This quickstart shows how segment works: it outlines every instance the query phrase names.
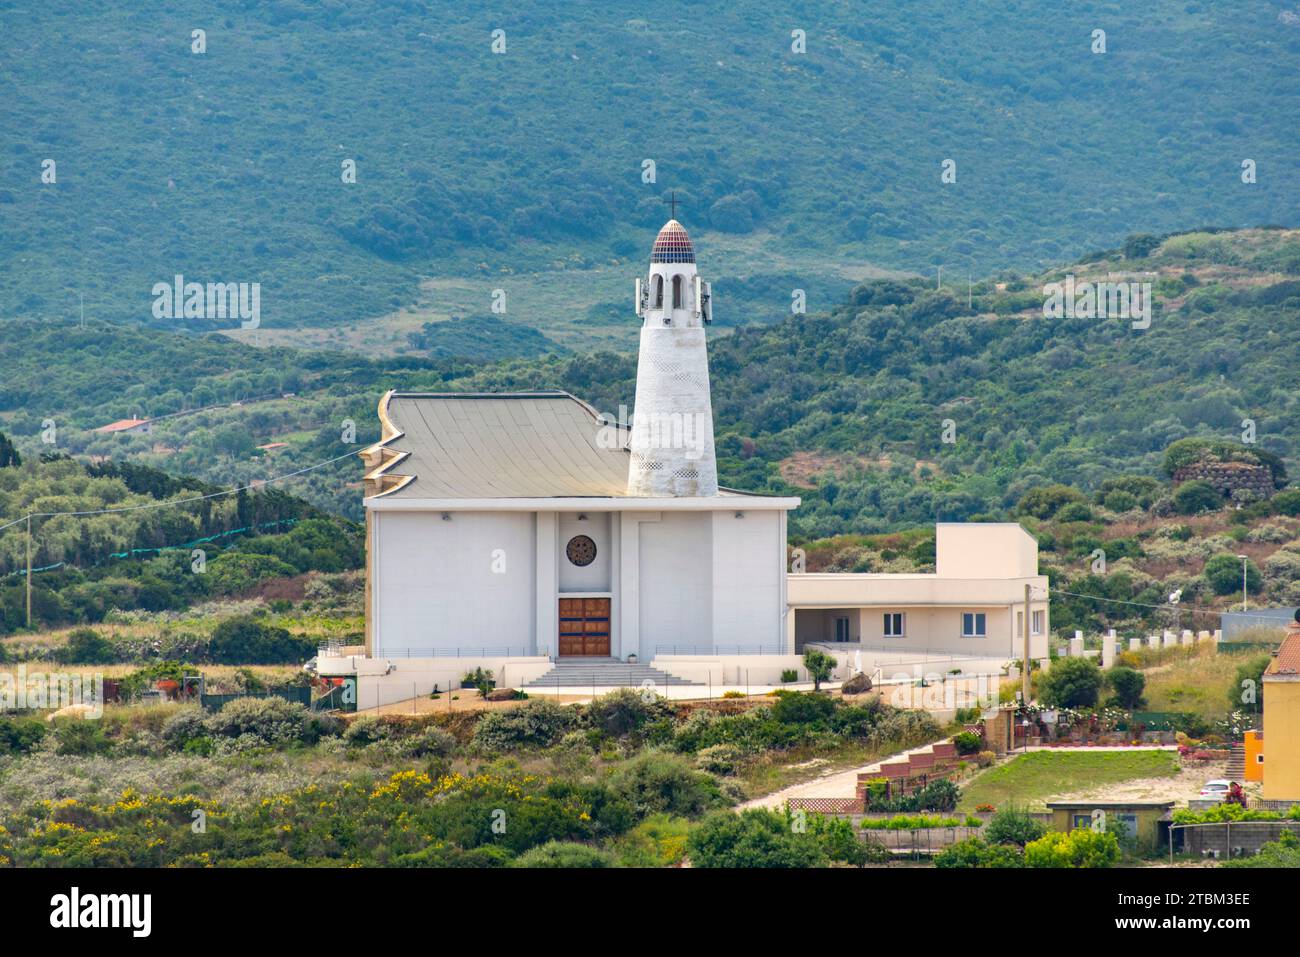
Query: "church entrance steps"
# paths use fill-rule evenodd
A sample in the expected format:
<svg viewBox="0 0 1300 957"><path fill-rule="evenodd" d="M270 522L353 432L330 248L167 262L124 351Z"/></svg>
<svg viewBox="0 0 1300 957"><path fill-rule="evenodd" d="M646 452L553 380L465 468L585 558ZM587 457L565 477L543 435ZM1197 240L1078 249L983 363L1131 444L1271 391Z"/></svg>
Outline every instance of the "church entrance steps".
<svg viewBox="0 0 1300 957"><path fill-rule="evenodd" d="M579 688L643 687L650 681L651 687L694 686L698 684L645 664L631 664L612 658L588 657L561 657L551 670L524 685L524 689Z"/></svg>

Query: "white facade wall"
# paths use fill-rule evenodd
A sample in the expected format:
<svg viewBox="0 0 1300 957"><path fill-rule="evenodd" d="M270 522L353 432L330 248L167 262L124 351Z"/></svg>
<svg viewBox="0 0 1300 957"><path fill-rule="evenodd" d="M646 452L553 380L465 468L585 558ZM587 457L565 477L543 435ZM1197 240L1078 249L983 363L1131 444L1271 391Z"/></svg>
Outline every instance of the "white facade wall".
<svg viewBox="0 0 1300 957"><path fill-rule="evenodd" d="M559 567L559 589L560 593L607 594L611 591L611 577L613 546L610 528L610 514L603 512L585 512L581 513L559 513L558 520L557 556ZM567 559L566 550L568 542L579 535L592 539L596 546L596 559L588 566L577 566Z"/></svg>
<svg viewBox="0 0 1300 957"><path fill-rule="evenodd" d="M513 648L514 654L531 653L536 646L533 626L536 561L534 514L530 513L455 512L445 521L440 512L386 511L372 515L375 554L374 609L375 657L486 648Z"/></svg>
<svg viewBox="0 0 1300 957"><path fill-rule="evenodd" d="M637 562L640 582L637 625L640 660L647 661L663 646L711 648L713 544L711 512L661 512L657 521L638 522Z"/></svg>
<svg viewBox="0 0 1300 957"><path fill-rule="evenodd" d="M785 635L783 616L785 605L785 569L784 512L738 510L712 512L712 647L724 652L754 652L759 647L772 653L783 650Z"/></svg>

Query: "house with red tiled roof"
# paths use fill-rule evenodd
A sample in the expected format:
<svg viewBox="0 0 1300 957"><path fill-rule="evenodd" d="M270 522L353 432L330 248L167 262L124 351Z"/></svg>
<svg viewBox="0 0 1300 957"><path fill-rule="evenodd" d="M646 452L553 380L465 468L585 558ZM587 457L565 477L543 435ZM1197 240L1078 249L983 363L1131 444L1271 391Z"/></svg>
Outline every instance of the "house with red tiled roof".
<svg viewBox="0 0 1300 957"><path fill-rule="evenodd" d="M121 434L125 433L136 434L149 434L152 430L152 420L148 419L126 418L95 429L95 433L112 434Z"/></svg>

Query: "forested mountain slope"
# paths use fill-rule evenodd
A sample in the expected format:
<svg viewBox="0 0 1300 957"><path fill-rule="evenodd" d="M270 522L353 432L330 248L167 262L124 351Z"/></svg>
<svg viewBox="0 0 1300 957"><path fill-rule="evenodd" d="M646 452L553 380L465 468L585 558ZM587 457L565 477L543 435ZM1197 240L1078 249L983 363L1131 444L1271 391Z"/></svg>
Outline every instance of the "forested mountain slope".
<svg viewBox="0 0 1300 957"><path fill-rule="evenodd" d="M664 196L674 188L693 232L733 251L722 275L739 291L746 276L832 274L844 264L871 263L929 274L941 263L951 276L1066 261L1141 228L1159 232L1213 222L1224 225L1294 224L1300 208L1292 133L1300 95L1293 78L1300 24L1287 3L1161 0L1140 4L884 0L870 5L800 3L779 12L763 2L564 5L528 0L486 13L451 3L233 0L220 6L184 1L84 5L0 3L0 216L0 317L71 318L86 313L107 320L213 329L216 320L154 319L151 288L179 274L194 282L261 282L264 327L322 326L383 315L416 299L421 276L505 278L529 270L643 263L648 233L665 220ZM562 303L519 321L546 331L565 314ZM940 183L943 160L955 160L956 182ZM1240 181L1245 159L1256 163L1257 182ZM1106 52L1094 52L1096 29L1106 31ZM655 162L655 182L643 182L644 161ZM356 182L342 181L347 160L355 161ZM46 160L54 162L55 182L42 182ZM800 30L807 52L791 50Z"/></svg>

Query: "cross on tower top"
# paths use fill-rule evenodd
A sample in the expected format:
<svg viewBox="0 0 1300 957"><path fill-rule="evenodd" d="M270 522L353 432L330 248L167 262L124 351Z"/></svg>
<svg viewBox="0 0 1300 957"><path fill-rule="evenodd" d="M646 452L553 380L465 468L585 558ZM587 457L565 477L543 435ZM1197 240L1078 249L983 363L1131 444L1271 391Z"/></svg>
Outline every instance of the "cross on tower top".
<svg viewBox="0 0 1300 957"><path fill-rule="evenodd" d="M670 205L671 211L671 219L676 220L676 208L677 202L675 195L675 189L670 194L670 198L662 201Z"/></svg>

